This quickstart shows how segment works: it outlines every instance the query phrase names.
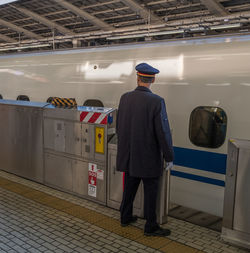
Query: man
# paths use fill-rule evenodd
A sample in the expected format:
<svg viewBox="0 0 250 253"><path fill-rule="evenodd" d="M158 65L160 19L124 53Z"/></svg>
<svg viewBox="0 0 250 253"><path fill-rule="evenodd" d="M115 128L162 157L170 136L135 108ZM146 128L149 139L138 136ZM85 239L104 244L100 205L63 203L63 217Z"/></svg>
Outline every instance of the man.
<svg viewBox="0 0 250 253"><path fill-rule="evenodd" d="M143 181L144 189L144 215L146 222L144 229L144 234L150 236L166 236L170 234L170 230L161 228L157 223L156 218L156 206L158 191L159 180L163 172L163 160L162 153L170 168L173 160L173 154L172 141L165 105L164 99L157 95L152 93L150 89L151 84L155 81L155 75L160 71L145 63L142 63L136 66L137 74L137 81L138 87L133 91L125 93L121 98L118 110L117 121L118 148L117 157L117 170L125 173L125 180L123 198L120 209L121 215L121 225L126 226L137 220L137 217L132 215L133 203L137 190L141 180Z"/></svg>

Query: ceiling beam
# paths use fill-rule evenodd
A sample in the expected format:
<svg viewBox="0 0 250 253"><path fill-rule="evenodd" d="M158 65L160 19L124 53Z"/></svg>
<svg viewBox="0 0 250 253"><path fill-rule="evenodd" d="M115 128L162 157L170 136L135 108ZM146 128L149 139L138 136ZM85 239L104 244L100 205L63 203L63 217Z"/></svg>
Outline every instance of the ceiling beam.
<svg viewBox="0 0 250 253"><path fill-rule="evenodd" d="M110 1L98 3L91 5L89 5L82 8L84 9L90 9L88 8L98 7L106 5L120 2L120 0L112 0Z"/></svg>
<svg viewBox="0 0 250 253"><path fill-rule="evenodd" d="M230 14L218 0L201 0L201 2L204 6L205 5L212 15L219 16L229 15Z"/></svg>
<svg viewBox="0 0 250 253"><path fill-rule="evenodd" d="M75 33L70 30L54 22L50 21L50 20L39 15L25 8L23 8L12 5L12 7L19 11L20 12L43 24L52 29L54 28L58 30L61 33L65 35L72 35Z"/></svg>
<svg viewBox="0 0 250 253"><path fill-rule="evenodd" d="M95 25L103 30L109 30L113 29L113 27L99 19L83 10L82 10L74 5L70 4L72 3L67 2L64 0L54 0L54 2L55 2L72 12L77 15L83 18L88 20L91 23Z"/></svg>
<svg viewBox="0 0 250 253"><path fill-rule="evenodd" d="M9 22L2 19L0 19L0 25L7 27L19 33L22 33L31 38L38 39L42 39L43 37L27 30L13 24Z"/></svg>
<svg viewBox="0 0 250 253"><path fill-rule="evenodd" d="M4 41L12 43L16 42L16 40L7 36L0 34L0 39Z"/></svg>
<svg viewBox="0 0 250 253"><path fill-rule="evenodd" d="M163 23L163 20L156 15L151 12L147 9L137 3L133 0L121 0L124 4L128 6L134 11L140 15L143 19L148 20L150 19L150 23Z"/></svg>

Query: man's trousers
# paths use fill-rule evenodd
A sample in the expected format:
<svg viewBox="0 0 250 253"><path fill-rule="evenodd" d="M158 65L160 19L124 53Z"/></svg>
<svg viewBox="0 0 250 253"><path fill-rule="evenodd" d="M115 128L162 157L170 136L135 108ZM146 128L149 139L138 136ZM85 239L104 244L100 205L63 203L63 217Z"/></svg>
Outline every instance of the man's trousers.
<svg viewBox="0 0 250 253"><path fill-rule="evenodd" d="M129 222L132 216L133 208L133 202L135 198L137 190L139 186L141 180L143 181L144 191L144 217L146 220L144 231L147 232L151 232L155 230L155 229L159 227L156 220L157 219L156 214L156 209L158 194L158 189L159 185L160 177L150 178L143 178L131 177L126 171L125 175L124 188L123 197L120 209L121 215L121 223L125 223Z"/></svg>

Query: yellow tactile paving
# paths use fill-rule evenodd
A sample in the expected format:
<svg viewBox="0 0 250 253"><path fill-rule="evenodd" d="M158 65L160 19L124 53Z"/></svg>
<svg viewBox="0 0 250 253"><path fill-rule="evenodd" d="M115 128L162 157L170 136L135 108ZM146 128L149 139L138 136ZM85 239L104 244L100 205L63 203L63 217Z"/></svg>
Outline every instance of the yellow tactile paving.
<svg viewBox="0 0 250 253"><path fill-rule="evenodd" d="M0 186L6 185L12 183L13 183L13 182L4 178L0 177Z"/></svg>
<svg viewBox="0 0 250 253"><path fill-rule="evenodd" d="M27 198L35 201L40 198L43 198L49 195L47 194L37 190L32 189L32 191L22 194L21 195Z"/></svg>
<svg viewBox="0 0 250 253"><path fill-rule="evenodd" d="M106 218L107 217L103 215L93 211L89 211L91 212L85 212L81 214L81 218L86 221L92 224L94 224L99 223L97 222Z"/></svg>
<svg viewBox="0 0 250 253"><path fill-rule="evenodd" d="M198 250L176 242L172 241L167 238L161 237L147 237L143 235L143 230L137 228L133 226L121 227L119 221L97 212L72 203L31 188L18 183L13 182L4 178L0 177L0 187L7 190L11 191L29 199L33 200L41 204L57 209L62 212L66 213L83 220L128 239L132 240L136 242L160 251L163 252L179 253L180 252L190 253L194 253L203 252Z"/></svg>
<svg viewBox="0 0 250 253"><path fill-rule="evenodd" d="M95 224L102 220L106 219L108 217L106 216L101 214L94 211L92 211L88 209L81 206L73 205L73 206L60 210L66 213L76 217L84 220L92 224Z"/></svg>
<svg viewBox="0 0 250 253"><path fill-rule="evenodd" d="M67 213L76 217L81 218L87 215L85 214L91 211L90 210L81 206L79 206L75 204L73 206L69 207L66 208L62 210L62 211Z"/></svg>
<svg viewBox="0 0 250 253"><path fill-rule="evenodd" d="M15 183L8 183L10 184L6 184L4 185L5 189L9 190L10 191L14 192L21 195L28 192L32 191L32 189L23 185Z"/></svg>
<svg viewBox="0 0 250 253"><path fill-rule="evenodd" d="M53 196L47 195L48 196L41 197L35 200L37 202L43 204L47 206L50 206L50 202L51 203L55 202L59 199Z"/></svg>
<svg viewBox="0 0 250 253"><path fill-rule="evenodd" d="M61 210L74 206L74 204L70 202L64 200L58 199L54 201L47 204L50 206L50 207L58 210Z"/></svg>
<svg viewBox="0 0 250 253"><path fill-rule="evenodd" d="M112 232L114 230L119 226L120 228L120 224L119 221L112 219L114 218L107 217L106 218L98 222L98 226L104 229Z"/></svg>

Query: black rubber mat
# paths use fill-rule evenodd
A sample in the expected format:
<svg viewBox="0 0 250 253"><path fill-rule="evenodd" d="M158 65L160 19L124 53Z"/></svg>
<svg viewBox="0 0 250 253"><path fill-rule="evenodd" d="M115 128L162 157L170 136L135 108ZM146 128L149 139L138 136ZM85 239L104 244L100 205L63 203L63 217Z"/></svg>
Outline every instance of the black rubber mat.
<svg viewBox="0 0 250 253"><path fill-rule="evenodd" d="M222 218L202 212L189 208L181 206L177 206L169 211L169 216L182 220L184 220L191 223L217 231L221 231L222 222Z"/></svg>
<svg viewBox="0 0 250 253"><path fill-rule="evenodd" d="M207 228L209 228L216 231L221 232L222 224L222 220L220 217L219 221L218 221L213 224L209 225L209 227Z"/></svg>
<svg viewBox="0 0 250 253"><path fill-rule="evenodd" d="M178 206L176 207L171 210L170 209L169 215L173 217L178 219L185 220L196 215L196 214L200 212L199 211L189 208L181 206Z"/></svg>

